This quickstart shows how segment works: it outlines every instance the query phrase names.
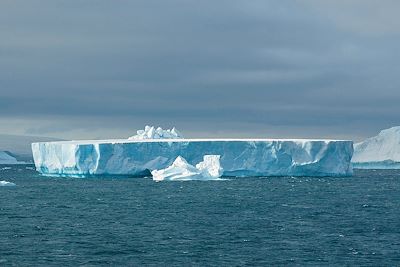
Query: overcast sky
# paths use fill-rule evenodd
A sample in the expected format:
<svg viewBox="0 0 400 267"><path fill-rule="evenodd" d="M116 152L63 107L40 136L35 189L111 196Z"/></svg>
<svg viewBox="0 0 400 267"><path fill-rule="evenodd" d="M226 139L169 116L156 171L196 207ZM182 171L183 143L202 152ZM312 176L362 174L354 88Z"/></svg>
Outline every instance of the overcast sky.
<svg viewBox="0 0 400 267"><path fill-rule="evenodd" d="M129 1L51 0L30 1L1 0L0 5L0 133L9 134L36 135L78 139L89 138L126 137L148 124L169 127L175 126L188 137L320 137L360 139L376 134L380 129L400 124L400 1L394 0L301 0L242 0L158 0Z"/></svg>

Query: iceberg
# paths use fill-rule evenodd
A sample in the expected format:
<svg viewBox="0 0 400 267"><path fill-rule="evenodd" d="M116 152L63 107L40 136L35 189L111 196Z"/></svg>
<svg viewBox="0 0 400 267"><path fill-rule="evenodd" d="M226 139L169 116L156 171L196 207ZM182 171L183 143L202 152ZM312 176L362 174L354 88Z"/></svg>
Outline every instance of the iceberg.
<svg viewBox="0 0 400 267"><path fill-rule="evenodd" d="M11 182L5 181L0 181L0 186L16 186L16 184Z"/></svg>
<svg viewBox="0 0 400 267"><path fill-rule="evenodd" d="M5 151L0 151L0 164L19 164L18 160L14 157L10 155L11 154Z"/></svg>
<svg viewBox="0 0 400 267"><path fill-rule="evenodd" d="M176 181L199 180L217 180L221 177L223 170L220 165L220 155L204 155L203 161L194 166L190 164L182 157L178 156L172 164L172 165L164 169L159 170L155 170L151 172L154 181Z"/></svg>
<svg viewBox="0 0 400 267"><path fill-rule="evenodd" d="M204 177L214 178L218 178L222 176L223 170L223 169L220 164L220 155L206 155L203 157L203 161L197 164L196 167L201 173Z"/></svg>
<svg viewBox="0 0 400 267"><path fill-rule="evenodd" d="M176 158L181 155L192 166L203 160L205 155L220 155L220 165L223 169L222 176L242 177L248 176L352 176L351 158L353 153L353 142L344 140L275 139L139 139L102 140L93 140L46 142L32 143L32 150L36 169L43 175L68 176L83 177L95 175L113 175L146 176L150 175L151 171L164 169L172 165Z"/></svg>
<svg viewBox="0 0 400 267"><path fill-rule="evenodd" d="M180 132L174 127L171 129L164 130L160 127L156 128L153 126L145 126L145 130L138 130L136 135L129 137L128 140L133 140L154 139L179 139L183 138Z"/></svg>
<svg viewBox="0 0 400 267"><path fill-rule="evenodd" d="M354 168L365 169L400 169L400 126L387 129L381 131L377 136L369 138L362 142L358 143L354 145L354 154L352 159L352 163Z"/></svg>

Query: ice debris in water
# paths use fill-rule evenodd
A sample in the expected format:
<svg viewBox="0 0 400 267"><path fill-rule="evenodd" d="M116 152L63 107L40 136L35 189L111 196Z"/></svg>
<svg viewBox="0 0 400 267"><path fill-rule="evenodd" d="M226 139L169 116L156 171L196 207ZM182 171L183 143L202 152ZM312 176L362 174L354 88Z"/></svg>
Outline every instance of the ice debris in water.
<svg viewBox="0 0 400 267"><path fill-rule="evenodd" d="M194 166L190 164L182 157L178 156L172 164L172 165L164 169L158 170L154 170L151 172L154 181L175 181L198 180L218 180L218 178L222 176L223 170L220 164L220 155L206 155L203 157L203 161Z"/></svg>
<svg viewBox="0 0 400 267"><path fill-rule="evenodd" d="M145 126L145 130L138 130L136 135L129 137L128 140L132 140L153 139L179 139L183 138L183 137L179 131L174 127L170 129L165 130L160 127L156 128L153 126Z"/></svg>
<svg viewBox="0 0 400 267"><path fill-rule="evenodd" d="M0 186L16 186L16 184L11 182L5 181L0 181Z"/></svg>

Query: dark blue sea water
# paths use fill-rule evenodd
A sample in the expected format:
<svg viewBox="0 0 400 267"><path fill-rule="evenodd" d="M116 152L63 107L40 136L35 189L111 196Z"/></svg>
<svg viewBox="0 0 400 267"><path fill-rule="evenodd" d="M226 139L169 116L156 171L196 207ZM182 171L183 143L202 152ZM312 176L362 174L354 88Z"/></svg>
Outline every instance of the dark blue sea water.
<svg viewBox="0 0 400 267"><path fill-rule="evenodd" d="M340 178L243 178L224 181L154 182L148 178L105 178L73 179L41 177L29 166L15 166L10 169L0 169L0 179L16 183L16 187L0 187L0 266L76 266L80 265L157 266L297 266L315 265L400 266L400 171L356 171L354 177Z"/></svg>

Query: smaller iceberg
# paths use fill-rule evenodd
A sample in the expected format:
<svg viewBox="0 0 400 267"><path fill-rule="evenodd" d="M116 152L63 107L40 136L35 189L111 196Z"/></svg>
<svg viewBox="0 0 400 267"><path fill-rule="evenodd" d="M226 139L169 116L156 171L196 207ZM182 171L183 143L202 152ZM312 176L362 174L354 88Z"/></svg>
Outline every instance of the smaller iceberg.
<svg viewBox="0 0 400 267"><path fill-rule="evenodd" d="M19 163L16 158L12 156L9 152L5 151L0 151L0 164L17 164Z"/></svg>
<svg viewBox="0 0 400 267"><path fill-rule="evenodd" d="M16 186L16 184L11 182L5 181L0 181L0 186Z"/></svg>
<svg viewBox="0 0 400 267"><path fill-rule="evenodd" d="M199 180L218 180L222 176L223 170L220 164L220 155L206 155L203 157L203 161L194 166L190 164L182 157L178 156L172 164L172 165L164 169L158 170L154 170L151 172L154 181L176 181Z"/></svg>
<svg viewBox="0 0 400 267"><path fill-rule="evenodd" d="M400 127L398 126L387 129L381 131L377 136L369 138L362 142L354 145L354 154L352 159L352 163L354 168L363 169L400 169Z"/></svg>
<svg viewBox="0 0 400 267"><path fill-rule="evenodd" d="M165 130L160 127L156 128L153 126L145 126L145 130L138 130L136 135L129 137L128 140L134 140L155 139L182 139L183 137L179 131L174 127L170 129Z"/></svg>

